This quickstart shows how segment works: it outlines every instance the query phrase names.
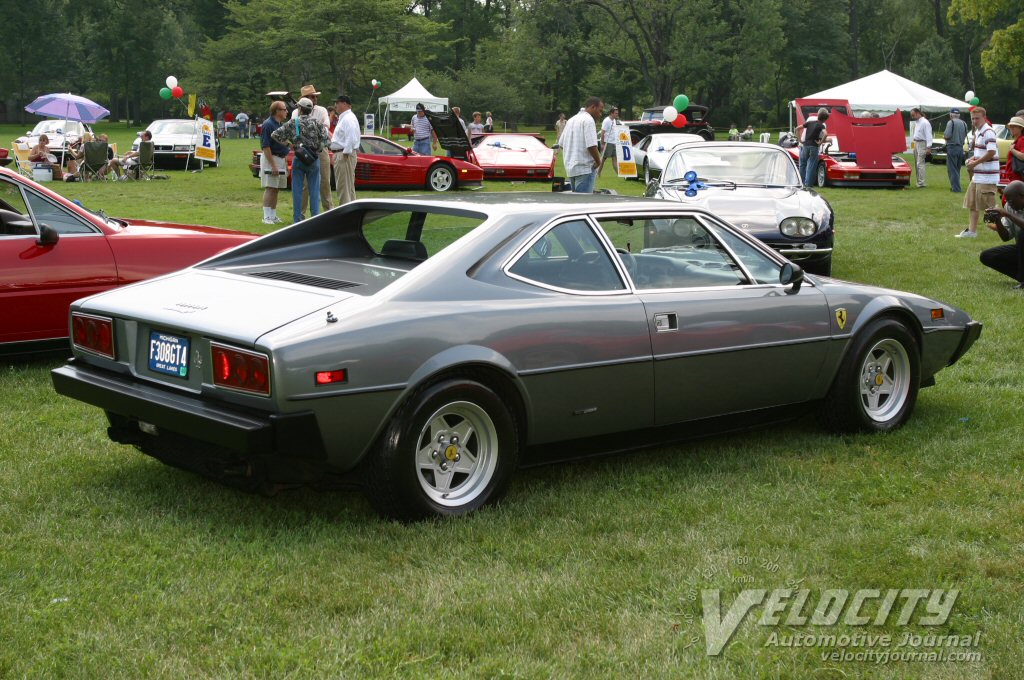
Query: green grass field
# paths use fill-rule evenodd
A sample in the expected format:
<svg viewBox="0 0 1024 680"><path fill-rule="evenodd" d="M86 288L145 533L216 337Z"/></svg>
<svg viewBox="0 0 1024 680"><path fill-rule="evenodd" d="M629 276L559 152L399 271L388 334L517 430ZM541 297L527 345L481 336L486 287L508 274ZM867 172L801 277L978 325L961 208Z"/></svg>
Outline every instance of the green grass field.
<svg viewBox="0 0 1024 680"><path fill-rule="evenodd" d="M944 167L931 166L926 190L825 189L837 212L835 276L922 293L961 306L986 325L972 352L922 393L909 425L888 435L839 436L823 430L812 416L791 424L597 460L523 471L501 505L458 520L402 525L381 521L357 492L291 491L269 499L240 493L166 466L107 440L101 411L54 394L47 374L61 357L0 363L0 678L135 678L256 677L431 678L1020 678L1024 549L1021 438L1021 295L1007 279L979 265L977 253L999 241L991 232L969 242L952 238L967 223L959 195L949 193ZM720 656L706 655L700 591L720 588L724 612L743 589L810 588L810 607L828 589L959 589L959 598L944 625L898 625L894 614L884 626L762 626L755 607ZM245 166L255 141L223 140L223 166L198 174L167 171L168 181L49 185L63 194L109 213L262 231L259 187ZM893 651L955 653L958 648L895 648L906 633L980 636L974 660L834 661L821 656L844 647L773 646L770 634L891 634ZM597 186L638 196L642 185L613 178L609 168ZM135 129L104 126L125 150ZM485 190L549 189L491 182ZM24 128L1 126L4 145ZM290 197L282 196L280 214L290 216Z"/></svg>

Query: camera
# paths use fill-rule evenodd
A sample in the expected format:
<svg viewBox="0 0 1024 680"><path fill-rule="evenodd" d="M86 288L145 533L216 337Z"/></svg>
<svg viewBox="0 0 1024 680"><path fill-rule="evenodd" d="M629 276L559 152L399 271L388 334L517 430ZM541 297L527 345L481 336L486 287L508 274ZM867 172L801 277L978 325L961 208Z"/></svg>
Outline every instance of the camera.
<svg viewBox="0 0 1024 680"><path fill-rule="evenodd" d="M998 224L1000 219L999 213L996 210L990 209L985 211L984 216L984 221L990 223L994 224Z"/></svg>

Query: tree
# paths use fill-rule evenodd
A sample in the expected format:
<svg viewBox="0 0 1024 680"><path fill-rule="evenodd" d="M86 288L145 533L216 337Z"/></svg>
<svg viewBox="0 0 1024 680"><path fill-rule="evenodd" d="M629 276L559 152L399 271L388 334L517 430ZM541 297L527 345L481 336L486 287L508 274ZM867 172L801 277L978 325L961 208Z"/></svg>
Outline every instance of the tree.
<svg viewBox="0 0 1024 680"><path fill-rule="evenodd" d="M1018 80L1024 80L1024 6L1017 0L952 0L948 15L950 22L954 24L960 22L977 23L992 31L990 40L982 55L982 64L987 74L993 76L1002 73L1011 73L1018 74Z"/></svg>

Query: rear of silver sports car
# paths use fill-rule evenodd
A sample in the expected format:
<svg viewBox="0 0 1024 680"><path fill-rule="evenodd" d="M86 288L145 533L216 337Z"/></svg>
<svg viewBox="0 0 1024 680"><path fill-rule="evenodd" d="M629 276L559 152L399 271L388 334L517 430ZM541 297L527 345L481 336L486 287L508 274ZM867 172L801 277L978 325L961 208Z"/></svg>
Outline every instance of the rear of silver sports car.
<svg viewBox="0 0 1024 680"><path fill-rule="evenodd" d="M73 359L51 373L56 392L104 409L109 421L108 435L115 442L132 445L162 461L252 489L268 482L311 483L324 478L327 457L316 414L307 401L287 399L289 375L269 346L260 345L259 337L319 312L327 306L343 303L344 293L297 290L295 286L260 285L218 272L198 272L191 270L77 302L70 313ZM308 376L309 390L346 381L347 371L328 365Z"/></svg>

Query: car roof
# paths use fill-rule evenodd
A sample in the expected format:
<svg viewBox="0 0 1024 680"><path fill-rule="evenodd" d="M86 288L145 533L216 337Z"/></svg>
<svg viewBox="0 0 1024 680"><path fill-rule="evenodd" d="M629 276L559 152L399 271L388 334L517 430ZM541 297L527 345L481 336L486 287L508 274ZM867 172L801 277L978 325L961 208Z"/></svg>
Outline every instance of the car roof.
<svg viewBox="0 0 1024 680"><path fill-rule="evenodd" d="M373 209L409 209L421 206L427 209L460 209L474 211L493 216L508 214L545 214L555 212L579 212L598 211L617 208L635 208L662 209L666 207L665 202L660 200L627 196L596 194L577 194L569 192L517 192L513 194L506 192L476 192L471 194L447 194L439 195L429 194L396 198L358 200L348 205L365 207Z"/></svg>

